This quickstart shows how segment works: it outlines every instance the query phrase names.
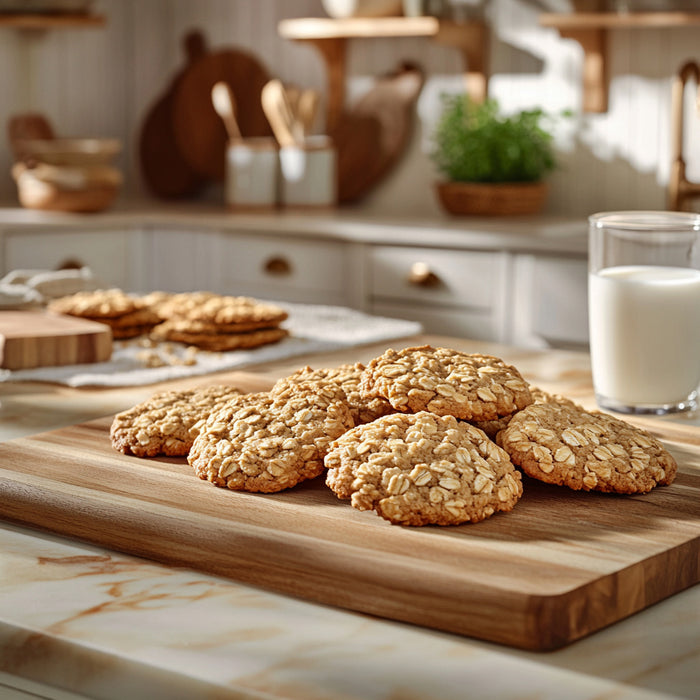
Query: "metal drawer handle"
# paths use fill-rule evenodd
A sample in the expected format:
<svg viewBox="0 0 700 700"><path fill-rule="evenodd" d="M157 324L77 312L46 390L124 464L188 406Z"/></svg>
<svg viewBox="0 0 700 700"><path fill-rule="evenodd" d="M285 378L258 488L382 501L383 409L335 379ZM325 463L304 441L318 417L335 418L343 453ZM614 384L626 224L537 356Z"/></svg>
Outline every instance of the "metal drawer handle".
<svg viewBox="0 0 700 700"><path fill-rule="evenodd" d="M263 267L266 274L276 276L284 276L292 274L292 265L286 258L275 256L266 260Z"/></svg>
<svg viewBox="0 0 700 700"><path fill-rule="evenodd" d="M423 262L416 262L411 266L407 280L411 285L423 287L435 287L441 284L440 278L433 272L432 272L427 264Z"/></svg>

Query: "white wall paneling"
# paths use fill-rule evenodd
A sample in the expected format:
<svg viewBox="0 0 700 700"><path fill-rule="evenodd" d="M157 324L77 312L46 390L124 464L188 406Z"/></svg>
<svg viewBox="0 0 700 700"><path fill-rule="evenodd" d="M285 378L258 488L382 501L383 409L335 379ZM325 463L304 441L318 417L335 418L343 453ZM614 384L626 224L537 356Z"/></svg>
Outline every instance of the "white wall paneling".
<svg viewBox="0 0 700 700"><path fill-rule="evenodd" d="M118 163L127 175L126 196L144 196L136 157L139 129L148 108L165 89L184 60L181 41L188 29L201 28L211 48L234 46L253 52L274 77L326 91L325 66L313 47L279 38L275 27L282 18L325 15L319 0L97 0L95 10L107 16L105 27L29 32L0 28L0 124L17 111L43 110L61 134L116 136L126 145ZM551 177L552 193L548 206L549 212L583 216L602 209L664 207L670 155L670 89L672 77L685 60L700 60L699 27L660 29L618 29L608 31L610 88L607 114L581 114L581 46L538 24L539 3L522 0L490 0L486 14L492 26L490 91L508 111L537 105L554 112L571 107L576 117L556 127L561 166ZM461 55L425 38L355 40L348 43L348 99L352 101L367 88L374 76L393 69L403 59L412 59L424 67L428 79L418 104L416 129L401 165L364 203L369 210L414 215L435 213L438 207L432 188L436 175L429 156L431 135L438 113L440 92L461 89ZM688 170L692 178L700 180L698 118L689 99L687 104ZM9 173L11 162L8 143L3 137L0 149L0 200L14 202L17 194Z"/></svg>

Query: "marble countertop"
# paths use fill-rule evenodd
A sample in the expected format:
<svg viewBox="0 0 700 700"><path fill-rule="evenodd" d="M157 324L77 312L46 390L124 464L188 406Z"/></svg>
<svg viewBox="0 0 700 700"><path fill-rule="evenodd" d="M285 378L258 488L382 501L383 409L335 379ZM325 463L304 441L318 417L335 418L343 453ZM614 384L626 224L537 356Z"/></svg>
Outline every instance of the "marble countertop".
<svg viewBox="0 0 700 700"><path fill-rule="evenodd" d="M524 251L550 251L579 256L587 253L587 222L584 217L568 217L547 215L498 217L454 217L444 214L423 218L383 215L350 207L315 212L286 210L250 213L233 213L219 205L203 202L174 203L125 201L111 209L91 215L30 210L14 206L0 206L0 230L66 230L91 230L153 227L159 229L186 227L210 228L243 232L274 232L280 236L289 235L367 243L425 246L428 239L431 247L473 248Z"/></svg>
<svg viewBox="0 0 700 700"><path fill-rule="evenodd" d="M301 601L223 579L159 564L2 522L0 526L0 697L111 698L282 698L298 700L460 700L466 697L516 699L537 698L626 699L697 698L700 685L700 585L686 590L606 629L555 652L533 653ZM47 384L7 383L0 385L0 439L5 440L79 422L117 412L153 394L154 386L113 389L74 389ZM523 350L465 340L424 337L392 345L406 345L426 341L468 351L494 353L517 365L526 378L547 390L561 392L590 407L591 388L588 356L575 352ZM253 368L264 377L274 378L288 373L301 365L298 358ZM346 351L304 358L319 367L348 359ZM355 349L352 359L366 361L383 350L385 344ZM700 417L690 414L673 419L698 425Z"/></svg>

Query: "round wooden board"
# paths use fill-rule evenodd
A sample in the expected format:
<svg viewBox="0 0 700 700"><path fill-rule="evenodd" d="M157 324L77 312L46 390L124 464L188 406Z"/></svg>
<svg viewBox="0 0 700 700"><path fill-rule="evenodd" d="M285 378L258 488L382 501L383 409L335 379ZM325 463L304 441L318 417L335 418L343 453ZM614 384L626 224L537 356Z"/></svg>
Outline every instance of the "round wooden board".
<svg viewBox="0 0 700 700"><path fill-rule="evenodd" d="M201 176L211 180L223 181L225 176L225 155L228 138L222 121L212 105L211 92L213 85L220 81L226 82L232 89L237 107L237 118L243 137L270 136L271 130L261 104L262 87L270 80L267 71L255 57L243 51L231 49L206 54L190 66L176 87L173 97L173 128L178 148L191 168Z"/></svg>

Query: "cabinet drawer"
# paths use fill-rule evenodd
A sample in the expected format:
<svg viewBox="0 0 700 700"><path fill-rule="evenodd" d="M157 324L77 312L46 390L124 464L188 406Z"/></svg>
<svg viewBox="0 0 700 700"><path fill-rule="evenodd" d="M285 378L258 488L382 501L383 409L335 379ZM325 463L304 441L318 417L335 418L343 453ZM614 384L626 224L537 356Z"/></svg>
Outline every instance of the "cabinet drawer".
<svg viewBox="0 0 700 700"><path fill-rule="evenodd" d="M6 231L4 235L5 272L17 269L39 269L54 270L69 266L88 266L97 278L107 286L113 286L131 290L138 286L141 272L141 255L130 255L134 232L108 230L63 231L46 230L42 231Z"/></svg>
<svg viewBox="0 0 700 700"><path fill-rule="evenodd" d="M322 241L290 240L276 236L254 236L236 235L227 237L224 242L222 280L228 293L241 294L299 302L340 304L344 302L347 286L347 268L344 262L345 246L341 243Z"/></svg>
<svg viewBox="0 0 700 700"><path fill-rule="evenodd" d="M407 299L430 304L443 304L480 309L489 309L497 305L505 273L506 259L502 254L473 251L461 251L385 246L375 246L371 252L371 294L374 299Z"/></svg>

